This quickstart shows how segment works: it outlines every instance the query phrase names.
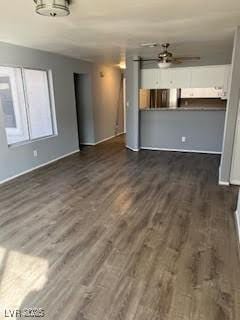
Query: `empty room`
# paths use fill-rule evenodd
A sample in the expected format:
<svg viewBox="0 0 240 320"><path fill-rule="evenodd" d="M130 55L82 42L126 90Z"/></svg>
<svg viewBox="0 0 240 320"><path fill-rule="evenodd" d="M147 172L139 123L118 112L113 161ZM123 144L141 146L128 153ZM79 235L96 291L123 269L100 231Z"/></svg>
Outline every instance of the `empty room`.
<svg viewBox="0 0 240 320"><path fill-rule="evenodd" d="M240 320L240 2L236 0L224 1L168 1L144 0L138 1L34 0L22 1L2 1L0 15L0 319L93 320Z"/></svg>

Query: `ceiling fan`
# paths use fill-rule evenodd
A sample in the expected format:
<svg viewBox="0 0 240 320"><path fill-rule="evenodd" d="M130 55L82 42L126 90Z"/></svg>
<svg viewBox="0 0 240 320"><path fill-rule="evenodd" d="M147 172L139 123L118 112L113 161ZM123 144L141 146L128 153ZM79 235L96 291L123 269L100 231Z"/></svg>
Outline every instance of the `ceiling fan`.
<svg viewBox="0 0 240 320"><path fill-rule="evenodd" d="M148 61L153 61L158 62L158 65L160 69L168 68L174 64L179 64L183 62L184 61L189 61L200 60L200 57L175 57L172 53L168 51L168 49L170 45L169 43L165 43L161 45L163 49L162 50L158 55L158 57L154 59L149 58L143 59L145 58L141 58L137 60L133 60L136 61L141 61L139 62Z"/></svg>

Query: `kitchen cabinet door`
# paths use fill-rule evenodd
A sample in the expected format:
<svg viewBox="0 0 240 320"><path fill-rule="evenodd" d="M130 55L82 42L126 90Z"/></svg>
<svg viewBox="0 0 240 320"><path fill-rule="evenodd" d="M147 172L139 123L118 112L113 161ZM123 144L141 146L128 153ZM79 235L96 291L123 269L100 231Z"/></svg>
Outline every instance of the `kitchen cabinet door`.
<svg viewBox="0 0 240 320"><path fill-rule="evenodd" d="M170 85L171 88L186 88L190 87L191 79L191 70L188 68L176 68L172 69L169 69L169 73Z"/></svg>
<svg viewBox="0 0 240 320"><path fill-rule="evenodd" d="M170 88L170 69L159 69L160 76L159 77L159 88L164 89Z"/></svg>
<svg viewBox="0 0 240 320"><path fill-rule="evenodd" d="M155 89L159 88L159 84L160 78L159 80L160 75L159 73L159 69L142 69L141 72L141 76L140 87L143 89Z"/></svg>
<svg viewBox="0 0 240 320"><path fill-rule="evenodd" d="M190 87L191 79L191 72L190 68L172 68L164 70L160 70L161 75L160 80L160 88L186 88Z"/></svg>
<svg viewBox="0 0 240 320"><path fill-rule="evenodd" d="M223 88L224 86L225 74L225 70L226 66L225 65L222 65L218 66L214 66L194 67L192 68L191 85L192 88L209 88L214 87Z"/></svg>
<svg viewBox="0 0 240 320"><path fill-rule="evenodd" d="M228 82L230 69L230 65L221 65L217 66L208 66L192 67L161 69L141 69L141 88L146 89L156 89L160 88L164 89L173 88L214 88L222 90L221 97L227 96L228 88Z"/></svg>

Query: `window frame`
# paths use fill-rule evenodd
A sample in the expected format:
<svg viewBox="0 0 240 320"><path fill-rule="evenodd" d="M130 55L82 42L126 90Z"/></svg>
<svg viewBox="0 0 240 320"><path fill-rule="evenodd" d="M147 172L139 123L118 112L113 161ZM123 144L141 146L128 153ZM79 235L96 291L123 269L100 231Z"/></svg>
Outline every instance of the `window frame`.
<svg viewBox="0 0 240 320"><path fill-rule="evenodd" d="M18 87L15 80L12 75L9 76L10 80L10 84L12 89L14 88L16 90L12 90L13 109L14 111L15 119L16 123L16 127L5 127L5 124L4 127L7 135L20 135L20 131L21 123L25 115L21 115L20 106L20 102L18 101L22 98L24 99L23 104L24 102L24 110L26 114L25 103L25 99L24 94L23 83L21 83L21 88ZM6 68L19 69L21 78L22 80L21 70L22 69L18 67L0 66L0 68L2 67ZM20 93L21 89L23 95L24 96L20 97ZM23 142L28 141L30 140L24 140L19 143ZM28 127L27 125L27 129L28 131ZM10 144L8 143L8 145L12 145Z"/></svg>
<svg viewBox="0 0 240 320"><path fill-rule="evenodd" d="M39 141L56 137L58 135L56 111L54 90L52 73L52 69L46 69L33 67L29 67L13 65L8 65L0 64L0 67L20 69L21 73L22 87L24 99L24 107L26 114L26 118L28 134L29 138L25 140L19 142L13 143L8 143L8 131L11 135L14 131L17 133L19 124L21 117L21 111L16 109L15 103L14 106L14 110L16 118L16 122L17 128L7 128L4 126L6 137L8 147L11 148ZM24 72L24 70L42 71L46 73L47 83L48 94L49 98L50 112L51 118L52 134L37 138L31 138L31 125L29 113L29 107L27 94L26 83Z"/></svg>

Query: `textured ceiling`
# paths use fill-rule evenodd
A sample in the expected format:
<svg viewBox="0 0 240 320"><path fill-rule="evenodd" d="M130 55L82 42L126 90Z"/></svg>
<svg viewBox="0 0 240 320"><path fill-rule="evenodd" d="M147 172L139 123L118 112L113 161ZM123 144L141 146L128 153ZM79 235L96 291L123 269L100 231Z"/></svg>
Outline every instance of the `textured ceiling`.
<svg viewBox="0 0 240 320"><path fill-rule="evenodd" d="M72 0L71 15L63 18L53 18L43 17L34 13L35 5L33 0L9 0L1 3L0 12L0 41L3 41L54 52L77 58L110 63L117 63L126 52L142 54L146 56L152 55L156 49L152 50L148 49L139 50L139 44L143 42L172 42L172 48L177 54L200 55L208 56L223 55L227 56L231 53L234 30L236 26L240 24L240 0L184 0L180 1L174 0L124 0L120 1L108 0Z"/></svg>

